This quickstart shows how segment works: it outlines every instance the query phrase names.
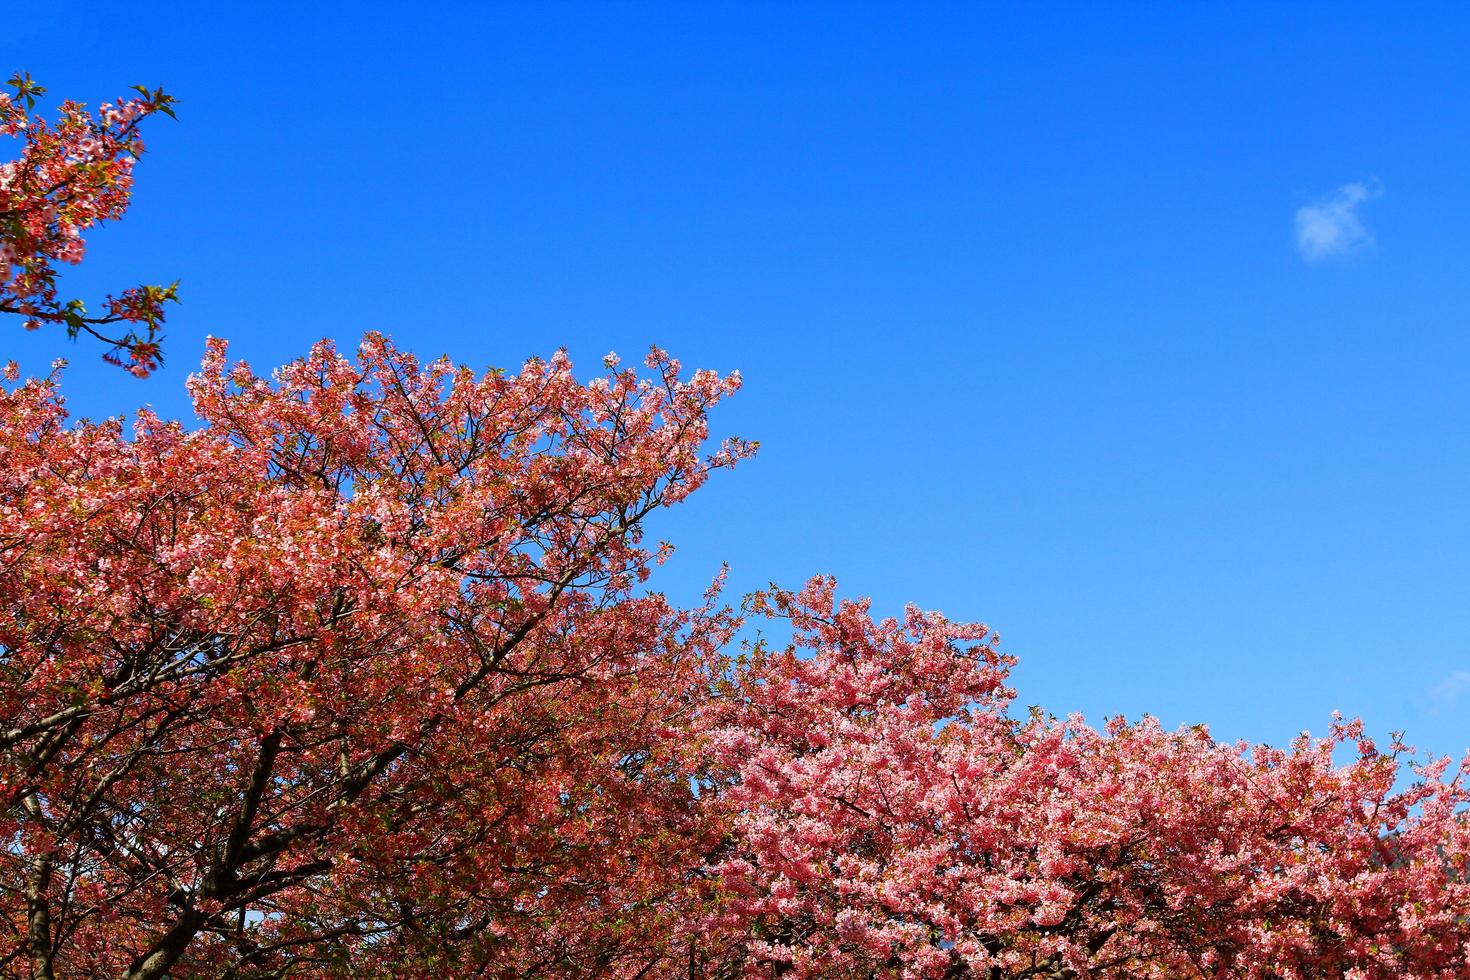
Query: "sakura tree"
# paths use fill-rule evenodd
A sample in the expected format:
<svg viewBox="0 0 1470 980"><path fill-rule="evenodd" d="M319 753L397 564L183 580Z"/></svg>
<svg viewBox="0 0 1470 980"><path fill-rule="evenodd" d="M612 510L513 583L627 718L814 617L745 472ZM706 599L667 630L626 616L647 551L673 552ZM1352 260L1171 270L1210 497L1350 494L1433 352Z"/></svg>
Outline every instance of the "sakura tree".
<svg viewBox="0 0 1470 980"><path fill-rule="evenodd" d="M0 789L8 847L0 854L0 963L14 975L266 975L387 970L393 962L453 975L461 962L522 972L606 974L630 958L640 969L680 911L688 875L704 854L691 791L667 742L702 699L733 620L716 609L679 610L638 588L656 557L641 545L643 521L751 452L738 439L702 456L708 409L740 384L706 371L681 380L677 363L655 351L649 378L625 369L579 385L565 356L528 362L517 374L475 374L444 361L424 365L373 335L351 359L322 344L266 382L215 343L190 386L203 426L192 431L143 413L130 433L116 421L67 425L55 380L29 381L0 400L0 592L13 599L0 612Z"/></svg>
<svg viewBox="0 0 1470 980"><path fill-rule="evenodd" d="M152 114L174 115L174 99L160 89L135 88L139 96L103 105L95 116L75 101L62 102L55 124L32 112L45 89L24 73L15 74L8 83L14 94L0 91L0 134L21 141L16 158L0 163L0 312L19 314L28 330L48 325L61 325L73 339L83 333L108 345L104 358L142 377L161 363L161 331L166 303L177 300L177 285L141 285L103 299L101 312L89 312L82 299L61 299L57 284L57 263L79 264L86 248L83 233L103 222L120 218L130 203L134 164L144 150L139 125Z"/></svg>
<svg viewBox="0 0 1470 980"><path fill-rule="evenodd" d="M709 925L712 936L736 937L716 955L720 975L774 974L795 977L1381 977L1449 978L1470 975L1470 827L1464 818L1470 757L1451 773L1446 759L1414 768L1415 785L1396 791L1405 745L1381 753L1357 723L1336 723L1327 739L1300 738L1289 750L1219 744L1201 727L1166 733L1150 718L1134 725L1116 718L1100 733L1076 718L1011 717L1006 677L1011 661L996 650L986 628L910 609L903 620L872 621L865 603L835 601L833 581L817 578L800 592L758 596L760 610L791 620L796 640L781 652L757 647L736 696L724 699L705 718L717 786L708 803L731 827L713 872L722 901ZM1333 754L1344 747L1356 757L1338 766Z"/></svg>

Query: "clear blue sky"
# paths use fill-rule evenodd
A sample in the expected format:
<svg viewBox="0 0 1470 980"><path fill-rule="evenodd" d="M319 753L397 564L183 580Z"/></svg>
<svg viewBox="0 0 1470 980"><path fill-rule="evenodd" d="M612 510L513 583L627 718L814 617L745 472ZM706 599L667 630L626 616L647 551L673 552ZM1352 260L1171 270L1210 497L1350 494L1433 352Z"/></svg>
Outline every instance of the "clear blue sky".
<svg viewBox="0 0 1470 980"><path fill-rule="evenodd" d="M716 422L764 444L760 459L715 483L657 528L682 547L663 585L686 593L728 559L737 590L827 571L890 611L907 600L991 623L1018 657L1022 701L1089 715L1157 713L1170 725L1207 721L1219 736L1281 741L1341 710L1438 752L1470 747L1470 83L1467 16L1446 5L1403 14L1346 5L1014 5L1012 12L934 4L85 4L51 0L9 18L3 58L63 94L96 103L141 80L180 96L180 121L154 126L129 219L94 235L89 262L66 278L85 297L135 281L181 278L185 303L172 314L166 370L140 383L96 363L96 350L12 328L1 351L34 371L60 351L72 358L67 385L78 413L106 416L146 403L183 415L182 382L212 332L262 368L293 357L324 334L348 343L372 327L419 352L502 366L566 345L590 372L609 348L634 356L656 341L693 366L743 370L748 386ZM1317 252L1302 253L1293 222L1315 206Z"/></svg>

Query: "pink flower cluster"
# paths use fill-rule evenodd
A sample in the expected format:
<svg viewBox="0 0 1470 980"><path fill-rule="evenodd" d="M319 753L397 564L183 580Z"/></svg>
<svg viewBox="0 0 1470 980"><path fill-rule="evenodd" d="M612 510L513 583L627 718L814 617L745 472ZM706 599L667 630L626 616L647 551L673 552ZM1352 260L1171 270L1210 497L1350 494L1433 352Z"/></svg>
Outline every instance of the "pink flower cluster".
<svg viewBox="0 0 1470 980"><path fill-rule="evenodd" d="M79 264L85 253L84 232L105 221L121 218L130 201L134 163L145 149L138 130L143 119L158 112L173 116L173 98L160 90L139 89L139 97L103 105L95 118L79 102L63 102L55 125L29 112L45 90L26 75L18 74L9 82L14 94L0 92L0 133L22 141L16 158L0 164L0 311L21 315L28 330L52 323L64 327L72 338L84 333L109 345L104 358L144 377L159 365L164 305L176 299L176 286L138 286L104 300L101 314L90 314L81 299L61 300L57 289L57 263Z"/></svg>
<svg viewBox="0 0 1470 980"><path fill-rule="evenodd" d="M190 431L142 411L131 433L117 421L68 425L53 377L0 395L0 612L0 895L0 975L207 976L287 970L442 976L421 964L490 962L518 971L557 947L623 962L691 916L688 873L712 846L674 752L735 621L717 608L681 609L636 588L656 557L641 545L645 516L682 499L752 450L735 439L706 454L707 412L739 383L706 371L686 380L662 352L650 354L651 376L624 369L582 385L564 354L480 376L441 360L426 365L371 334L352 358L324 344L268 379L226 359L225 344L212 340L202 370L188 381L203 427Z"/></svg>
<svg viewBox="0 0 1470 980"><path fill-rule="evenodd" d="M1404 745L1381 754L1358 723L1337 723L1323 740L1300 739L1288 750L1215 743L1202 727L1168 733L1152 719L1091 729L1080 718L1010 717L1005 658L995 651L984 628L910 610L903 621L872 622L863 603L834 602L832 582L818 579L796 594L776 593L765 601L794 627L795 643L778 653L757 649L734 697L708 714L707 740L723 780L708 805L730 823L726 849L710 867L722 898L711 930L745 937L736 944L748 974L812 977L1462 977L1470 974L1470 853L1465 763L1449 774L1447 759L1414 769L1416 784L1396 791ZM1356 758L1339 766L1333 756L1350 748Z"/></svg>

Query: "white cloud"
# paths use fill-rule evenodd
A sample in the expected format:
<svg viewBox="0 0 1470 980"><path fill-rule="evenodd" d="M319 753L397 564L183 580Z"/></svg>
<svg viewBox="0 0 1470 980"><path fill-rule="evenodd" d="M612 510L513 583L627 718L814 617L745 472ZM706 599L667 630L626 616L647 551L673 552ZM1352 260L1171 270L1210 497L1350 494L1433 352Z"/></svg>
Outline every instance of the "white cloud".
<svg viewBox="0 0 1470 980"><path fill-rule="evenodd" d="M1371 245L1374 240L1372 233L1364 226L1358 213L1360 204L1382 195L1381 187L1375 181L1371 183L1355 182L1343 185L1326 198L1298 209L1295 216L1295 230L1298 249L1305 260L1313 262L1350 253Z"/></svg>
<svg viewBox="0 0 1470 980"><path fill-rule="evenodd" d="M1451 674L1431 689L1430 694L1434 701L1446 705L1454 703L1470 691L1470 671L1461 670Z"/></svg>

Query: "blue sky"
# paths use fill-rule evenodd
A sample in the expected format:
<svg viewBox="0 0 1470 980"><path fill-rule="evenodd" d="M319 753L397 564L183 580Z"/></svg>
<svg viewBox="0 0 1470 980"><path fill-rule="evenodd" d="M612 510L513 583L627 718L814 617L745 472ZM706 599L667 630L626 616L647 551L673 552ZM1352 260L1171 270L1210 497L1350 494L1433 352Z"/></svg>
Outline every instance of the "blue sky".
<svg viewBox="0 0 1470 980"><path fill-rule="evenodd" d="M112 415L144 404L185 415L182 382L212 332L262 368L293 357L322 335L348 343L377 328L419 353L506 366L565 345L590 373L610 348L632 356L656 341L693 366L743 370L748 387L716 417L718 428L763 441L761 457L713 484L656 528L681 546L662 585L688 595L728 560L737 590L827 571L890 611L909 601L994 625L1020 660L1021 699L1060 712L1158 714L1169 725L1207 721L1218 736L1281 741L1341 710L1439 753L1470 747L1470 144L1464 14L1447 5L1403 14L1347 5L1050 6L549 4L155 5L156 11L53 0L12 19L0 50L59 94L96 103L141 80L180 96L180 121L154 126L129 219L94 235L88 262L65 279L86 298L135 281L181 278L184 304L171 315L167 369L141 383L96 363L96 350L12 326L4 351L32 371L64 352L75 412Z"/></svg>

